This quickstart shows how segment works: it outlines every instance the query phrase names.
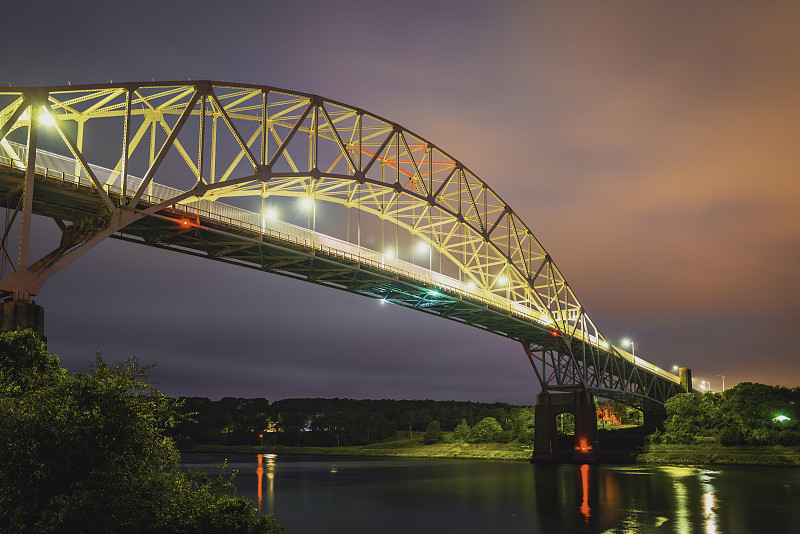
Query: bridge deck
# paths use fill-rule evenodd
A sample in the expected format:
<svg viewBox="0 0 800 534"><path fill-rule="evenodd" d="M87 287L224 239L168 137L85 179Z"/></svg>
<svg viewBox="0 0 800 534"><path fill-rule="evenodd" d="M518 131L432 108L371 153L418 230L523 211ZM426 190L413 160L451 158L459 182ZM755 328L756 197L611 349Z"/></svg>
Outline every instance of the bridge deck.
<svg viewBox="0 0 800 534"><path fill-rule="evenodd" d="M558 350L558 339L552 335L553 323L547 315L493 293L417 265L317 232L281 221L267 220L260 214L216 201L194 199L175 204L124 228L114 238L190 254L304 280L404 306L480 328L505 337L539 345L544 350ZM90 179L74 175L75 160L39 149L37 156L36 181L34 191L34 213L70 222L77 230L108 214ZM597 338L578 332L572 339L572 349L577 358L584 358L584 364L598 370L615 368L624 373L645 372L669 396L679 384L678 377ZM14 209L22 192L24 162L0 155L0 205ZM182 192L153 182L137 207L140 211L178 195ZM99 180L106 182L106 191L118 206L123 197L119 177L112 170L91 166ZM599 396L612 397L615 392L598 384L593 389ZM140 179L128 176L128 198L139 184Z"/></svg>

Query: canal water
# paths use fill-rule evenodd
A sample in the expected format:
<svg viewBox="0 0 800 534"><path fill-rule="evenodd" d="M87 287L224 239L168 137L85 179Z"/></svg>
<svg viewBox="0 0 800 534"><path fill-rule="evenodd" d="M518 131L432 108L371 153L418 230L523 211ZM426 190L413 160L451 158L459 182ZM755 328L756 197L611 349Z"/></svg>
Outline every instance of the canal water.
<svg viewBox="0 0 800 534"><path fill-rule="evenodd" d="M250 498L263 513L272 513L284 523L288 534L325 533L409 533L456 532L460 534L497 533L677 533L681 534L800 533L800 469L753 467L600 466L570 465L546 467L517 462L304 456L232 453L220 454L186 452L182 455L185 468L201 468L212 474L219 473L218 464L226 459L230 468L238 470L235 482L239 496Z"/></svg>

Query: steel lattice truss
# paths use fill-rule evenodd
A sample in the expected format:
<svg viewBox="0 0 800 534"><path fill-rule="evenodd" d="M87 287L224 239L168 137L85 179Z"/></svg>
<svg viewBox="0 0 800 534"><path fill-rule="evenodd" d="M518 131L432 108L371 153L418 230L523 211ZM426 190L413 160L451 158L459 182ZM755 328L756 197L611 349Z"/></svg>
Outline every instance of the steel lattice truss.
<svg viewBox="0 0 800 534"><path fill-rule="evenodd" d="M13 262L6 247L9 225L3 240L4 259L15 271L0 280L0 291L19 299L37 294L44 280L108 236L159 246L174 245L188 252L325 283L472 324L517 339L523 344L543 387L566 389L577 386L660 400L678 392L675 376L626 355L608 343L586 313L554 261L513 209L462 163L426 139L364 110L314 95L261 86L202 81L137 83L37 88L5 88L0 93L0 155L6 158L5 204L23 215L18 261ZM434 250L439 260L437 271L459 280L484 295L501 297L507 309L500 323L485 312L498 304L449 291L436 292L400 273L389 273L340 254L268 241L264 236L223 227L197 210L190 229L175 230L175 217L200 201L230 202L250 197L261 200L296 196L358 212L384 233L384 225L429 245L431 266ZM61 172L63 193L68 173L76 177L69 209L51 181L44 149L37 149L43 122L50 123L60 139L60 153L70 156L72 168ZM59 248L29 265L28 250L30 211L54 217L64 233ZM90 165L87 150L103 144L109 172ZM169 186L169 195L153 193L156 186ZM354 242L347 219L348 241Z"/></svg>

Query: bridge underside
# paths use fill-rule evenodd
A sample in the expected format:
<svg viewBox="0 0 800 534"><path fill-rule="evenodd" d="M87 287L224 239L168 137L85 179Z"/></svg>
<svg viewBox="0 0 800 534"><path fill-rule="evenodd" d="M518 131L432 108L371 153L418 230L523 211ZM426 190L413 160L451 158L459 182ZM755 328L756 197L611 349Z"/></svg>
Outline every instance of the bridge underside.
<svg viewBox="0 0 800 534"><path fill-rule="evenodd" d="M0 88L0 206L6 206L5 232L0 245L0 300L15 303L7 315L15 321L50 276L108 237L264 271L342 290L456 321L520 342L544 391L618 399L652 412L682 388L677 377L609 343L586 312L551 257L512 208L466 166L428 140L364 110L312 95L263 86L202 82L161 82L39 88ZM52 219L60 231L60 242L40 259L29 258L31 245L31 218L34 214ZM290 225L291 215L267 224L270 201L292 198L313 204L314 226ZM110 142L103 150L104 168L88 163L83 141L87 135ZM327 218L325 233L316 231L316 202L347 214L347 221ZM361 247L362 215L373 218L362 227L381 238L377 250ZM428 257L427 270L414 260L420 244ZM350 211L357 214L357 239L350 240ZM394 244L384 242L384 222L394 227ZM15 238L8 233L19 227L19 253L11 259ZM249 211L218 200L252 206L259 199L261 210ZM61 138L54 153L38 145L41 125L43 146L50 147Z"/></svg>
<svg viewBox="0 0 800 534"><path fill-rule="evenodd" d="M617 399L657 413L665 399L681 391L679 386L644 371L633 363L574 337L568 348L564 337L554 335L552 328L453 291L449 291L427 281L401 274L387 273L383 266L364 258L285 236L281 238L263 233L259 227L251 228L186 212L181 205L175 205L122 227L108 237L214 260L306 281L399 305L469 325L521 342L542 385L548 391L572 392L587 390L599 397ZM36 174L32 212L54 220L62 231L61 245L34 264L34 268L42 268L59 261L75 247L85 243L109 224L108 213L93 188ZM0 169L0 206L13 210L21 203L25 172L6 166ZM149 205L142 201L135 211L147 209ZM120 198L110 194L117 206Z"/></svg>

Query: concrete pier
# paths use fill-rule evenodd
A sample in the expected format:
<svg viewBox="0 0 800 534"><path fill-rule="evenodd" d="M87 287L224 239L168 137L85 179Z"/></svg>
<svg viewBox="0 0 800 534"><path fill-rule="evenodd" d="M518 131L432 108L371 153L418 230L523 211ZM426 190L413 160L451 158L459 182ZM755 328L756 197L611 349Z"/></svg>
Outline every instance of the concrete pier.
<svg viewBox="0 0 800 534"><path fill-rule="evenodd" d="M534 450L532 462L537 463L544 463L564 461L571 462L595 462L599 460L599 449L596 411L594 397L589 391L578 391L570 393L555 393L543 392L538 395L535 413ZM573 413L575 418L575 432L571 450L559 450L556 426L556 416L562 413Z"/></svg>
<svg viewBox="0 0 800 534"><path fill-rule="evenodd" d="M11 300L0 303L0 332L30 329L37 333L44 339L44 308L32 302L18 301Z"/></svg>

